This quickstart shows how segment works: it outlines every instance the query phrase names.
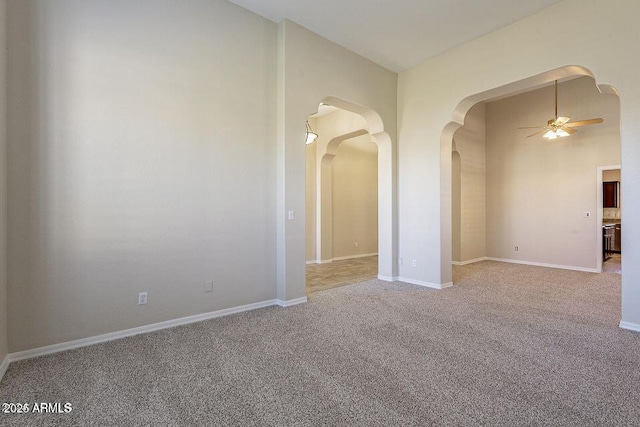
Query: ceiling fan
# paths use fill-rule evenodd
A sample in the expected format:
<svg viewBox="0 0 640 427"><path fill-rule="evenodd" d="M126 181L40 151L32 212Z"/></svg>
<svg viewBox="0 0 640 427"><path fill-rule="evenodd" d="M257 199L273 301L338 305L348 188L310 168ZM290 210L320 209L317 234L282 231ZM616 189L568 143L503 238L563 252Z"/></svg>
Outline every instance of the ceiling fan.
<svg viewBox="0 0 640 427"><path fill-rule="evenodd" d="M548 120L547 125L543 127L521 127L518 129L540 129L540 130L526 137L529 138L544 133L543 137L547 139L555 139L559 137L564 137L569 136L577 132L576 127L602 123L604 120L600 118L571 122L569 117L558 116L558 80L555 80L555 118Z"/></svg>

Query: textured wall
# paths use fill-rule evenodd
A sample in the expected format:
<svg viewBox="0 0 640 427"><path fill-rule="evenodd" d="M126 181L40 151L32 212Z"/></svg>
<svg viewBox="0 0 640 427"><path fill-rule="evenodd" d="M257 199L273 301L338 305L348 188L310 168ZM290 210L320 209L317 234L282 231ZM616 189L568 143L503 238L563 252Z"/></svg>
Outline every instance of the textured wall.
<svg viewBox="0 0 640 427"><path fill-rule="evenodd" d="M170 0L59 0L55 1L13 0L9 2L9 247L9 301L10 351L18 351L190 315L272 299L276 297L275 216L276 190L276 25L228 2L215 0L174 1ZM148 305L136 305L139 291L148 291ZM203 293L205 281L214 280L214 292Z"/></svg>

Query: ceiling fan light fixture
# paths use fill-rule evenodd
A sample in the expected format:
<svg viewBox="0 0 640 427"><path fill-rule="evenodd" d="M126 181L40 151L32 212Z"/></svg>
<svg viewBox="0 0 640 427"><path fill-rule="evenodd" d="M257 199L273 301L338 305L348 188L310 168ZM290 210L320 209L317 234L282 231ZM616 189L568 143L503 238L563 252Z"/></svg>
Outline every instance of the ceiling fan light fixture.
<svg viewBox="0 0 640 427"><path fill-rule="evenodd" d="M550 129L542 136L546 139L554 139L559 138L566 137L570 136L570 133L561 128L556 128L558 129Z"/></svg>
<svg viewBox="0 0 640 427"><path fill-rule="evenodd" d="M312 144L316 139L317 139L318 135L312 132L307 132L306 135L306 142L305 140L306 145Z"/></svg>
<svg viewBox="0 0 640 427"><path fill-rule="evenodd" d="M548 120L546 127L522 127L519 129L529 129L534 128L541 129L525 138L530 138L544 133L542 137L549 140L561 137L567 137L577 132L576 127L584 126L602 123L604 120L601 118L596 118L585 120L571 122L569 117L558 116L558 82L556 79L555 84L555 118Z"/></svg>

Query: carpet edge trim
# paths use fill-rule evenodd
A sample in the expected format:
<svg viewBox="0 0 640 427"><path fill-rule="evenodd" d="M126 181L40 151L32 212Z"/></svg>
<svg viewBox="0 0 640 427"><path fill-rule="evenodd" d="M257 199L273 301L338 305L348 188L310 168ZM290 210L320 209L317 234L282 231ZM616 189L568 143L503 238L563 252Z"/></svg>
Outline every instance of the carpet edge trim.
<svg viewBox="0 0 640 427"><path fill-rule="evenodd" d="M148 333L212 319L271 306L278 305L278 300L273 299L214 311L150 324L118 331L46 346L17 352L9 353L5 359L8 363L61 352L111 341L136 335Z"/></svg>

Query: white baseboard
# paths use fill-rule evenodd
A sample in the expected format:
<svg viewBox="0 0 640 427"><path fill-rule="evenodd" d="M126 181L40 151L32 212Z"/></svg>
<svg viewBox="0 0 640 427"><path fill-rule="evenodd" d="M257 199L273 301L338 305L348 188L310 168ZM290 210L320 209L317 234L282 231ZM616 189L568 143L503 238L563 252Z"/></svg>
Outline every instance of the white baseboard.
<svg viewBox="0 0 640 427"><path fill-rule="evenodd" d="M399 281L420 286L427 287L435 289L444 289L453 286L453 285L452 281L444 284L438 284L412 279L400 277L398 279Z"/></svg>
<svg viewBox="0 0 640 427"><path fill-rule="evenodd" d="M636 324L624 321L621 321L619 325L620 328L627 330L638 332L640 332L640 324Z"/></svg>
<svg viewBox="0 0 640 427"><path fill-rule="evenodd" d="M10 358L7 354L0 365L0 382L1 382L8 368L10 363Z"/></svg>
<svg viewBox="0 0 640 427"><path fill-rule="evenodd" d="M73 349L97 344L136 335L161 330L229 315L257 309L276 305L280 305L279 300L269 300L210 312L151 324L129 329L61 343L18 352L11 353L7 356L8 362L12 362L60 352Z"/></svg>
<svg viewBox="0 0 640 427"><path fill-rule="evenodd" d="M281 307L288 307L300 304L306 303L307 301L307 297L305 296L306 297L301 297L296 299L288 300L276 300L276 304Z"/></svg>
<svg viewBox="0 0 640 427"><path fill-rule="evenodd" d="M335 257L331 260L336 261L352 259L362 258L367 257L376 256L379 254L377 253L371 253L367 254L362 254L346 256L339 257Z"/></svg>
<svg viewBox="0 0 640 427"><path fill-rule="evenodd" d="M519 260L498 258L490 257L486 257L486 260L493 261L534 266L561 269L577 271L595 273L599 271L594 268L586 268L582 267L561 265L544 263L535 262Z"/></svg>
<svg viewBox="0 0 640 427"><path fill-rule="evenodd" d="M394 277L388 276L378 275L377 278L382 281L393 282L398 280L398 277Z"/></svg>
<svg viewBox="0 0 640 427"><path fill-rule="evenodd" d="M488 260L487 256L465 261L452 261L452 265L461 266L468 265L470 264Z"/></svg>

